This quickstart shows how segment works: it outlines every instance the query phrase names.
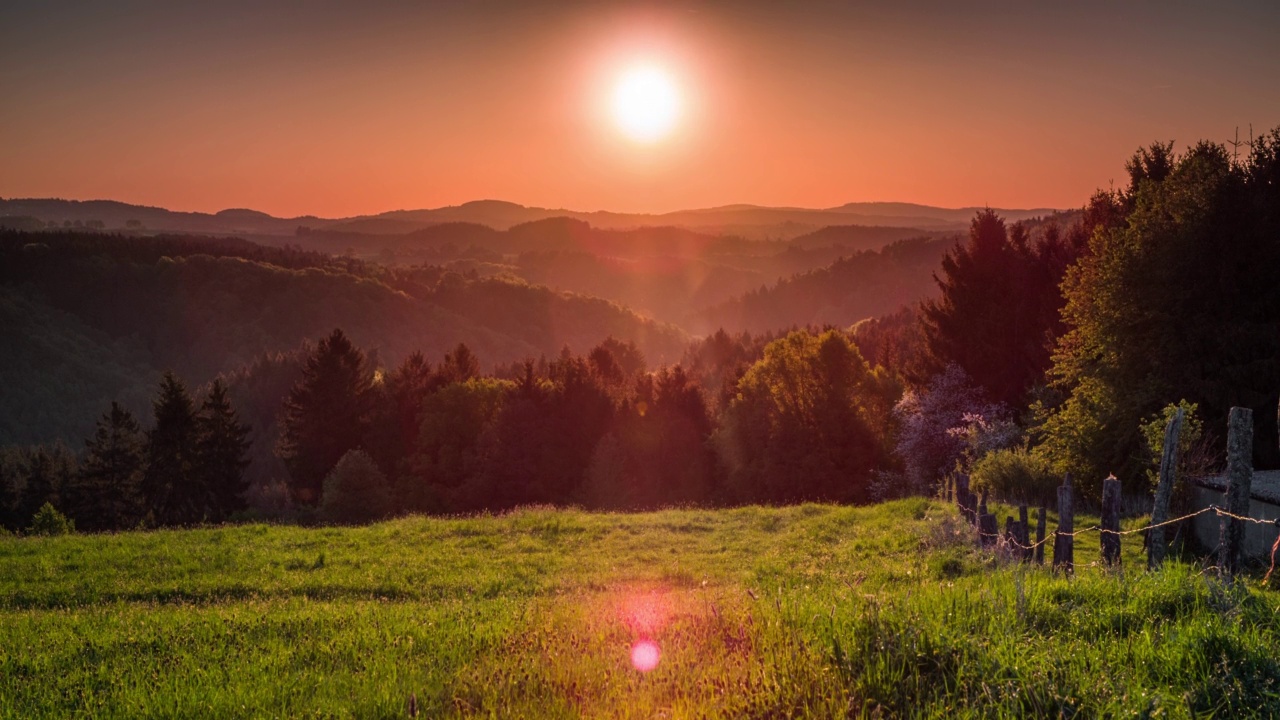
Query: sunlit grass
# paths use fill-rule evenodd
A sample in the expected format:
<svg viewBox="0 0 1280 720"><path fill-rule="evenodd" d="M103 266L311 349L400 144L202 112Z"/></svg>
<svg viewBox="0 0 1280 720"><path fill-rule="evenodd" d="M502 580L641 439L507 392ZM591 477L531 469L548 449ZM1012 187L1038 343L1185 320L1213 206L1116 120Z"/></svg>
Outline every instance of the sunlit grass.
<svg viewBox="0 0 1280 720"><path fill-rule="evenodd" d="M976 551L949 507L918 499L865 508L818 506L605 514L535 508L496 517L453 519L410 518L359 528L230 527L200 530L0 540L0 715L7 717L271 716L406 717L411 699L422 717L609 717L1058 716L1267 716L1279 703L1277 594L1246 584L1226 585L1195 567L1174 562L1159 575L1144 572L1139 535L1127 537L1121 570L1089 566L1098 556L1097 536L1083 536L1077 546L1078 576L1069 580ZM632 651L640 641L653 643L659 662L645 673L633 665Z"/></svg>

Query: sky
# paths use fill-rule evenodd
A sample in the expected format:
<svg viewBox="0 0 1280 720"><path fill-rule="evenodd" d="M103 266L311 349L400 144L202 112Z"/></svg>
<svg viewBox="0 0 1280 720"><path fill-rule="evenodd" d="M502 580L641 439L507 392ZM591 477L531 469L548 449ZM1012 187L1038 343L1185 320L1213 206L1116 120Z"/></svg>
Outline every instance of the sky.
<svg viewBox="0 0 1280 720"><path fill-rule="evenodd" d="M495 199L551 208L651 213L738 203L826 208L857 201L903 201L950 207L1079 208L1096 189L1124 183L1124 161L1140 146L1156 141L1228 140L1280 126L1280 2L959 2L821 3L756 1L615 3L470 0L466 2L76 2L9 0L0 9L0 197L108 199L198 212L245 206L278 215L346 216ZM610 105L619 79L637 67L658 68L676 89L680 109L668 135L642 143L624 132Z"/></svg>

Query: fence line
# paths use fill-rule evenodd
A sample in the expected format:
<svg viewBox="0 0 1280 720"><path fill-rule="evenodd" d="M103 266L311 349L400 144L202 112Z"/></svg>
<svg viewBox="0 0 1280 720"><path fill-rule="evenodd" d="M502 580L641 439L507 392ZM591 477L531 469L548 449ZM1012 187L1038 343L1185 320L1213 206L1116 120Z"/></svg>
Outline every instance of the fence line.
<svg viewBox="0 0 1280 720"><path fill-rule="evenodd" d="M1220 516L1262 525L1268 525L1280 528L1280 518L1265 520L1238 515L1221 508L1214 503L1200 510L1176 518L1130 530L1109 530L1096 525L1071 532L1061 532L1057 531L1041 540L1028 544L1023 544L1007 533L987 533L977 530L979 537L992 538L997 541L1002 540L1007 544L1019 548L1025 552L1032 551L1058 537L1073 537L1094 531L1100 534L1127 535L1140 533L1185 521L1206 513L1212 512ZM1280 548L1280 535L1272 546L1270 567L1263 579L1264 584L1269 579L1275 568L1276 553Z"/></svg>

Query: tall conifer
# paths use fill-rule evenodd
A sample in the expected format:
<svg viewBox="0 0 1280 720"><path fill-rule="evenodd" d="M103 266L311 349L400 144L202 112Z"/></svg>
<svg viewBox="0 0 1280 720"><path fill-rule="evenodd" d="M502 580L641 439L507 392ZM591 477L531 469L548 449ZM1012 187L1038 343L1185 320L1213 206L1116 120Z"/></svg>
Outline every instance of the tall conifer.
<svg viewBox="0 0 1280 720"><path fill-rule="evenodd" d="M289 471L291 490L298 501L315 505L321 500L323 479L343 455L360 444L368 426L372 400L371 385L372 380L364 355L338 328L320 342L314 353L307 359L302 379L295 385L285 403L282 433L277 452Z"/></svg>
<svg viewBox="0 0 1280 720"><path fill-rule="evenodd" d="M247 439L249 427L239 422L235 411L230 404L226 386L220 379L215 379L197 417L198 436L196 450L199 472L211 500L210 519L214 521L224 520L231 514L247 507L244 497L248 484L243 473L248 464L247 454L250 444Z"/></svg>
<svg viewBox="0 0 1280 720"><path fill-rule="evenodd" d="M91 530L123 529L134 525L143 515L141 487L145 459L146 439L138 423L129 411L113 401L110 408L98 421L94 437L86 441L85 461L74 482L73 505L67 509L80 528Z"/></svg>
<svg viewBox="0 0 1280 720"><path fill-rule="evenodd" d="M161 525L195 524L205 518L209 502L208 491L197 470L195 451L197 431L194 404L182 382L172 372L166 372L162 380L158 397L153 402L155 424L147 436L147 467L143 477L143 494L154 520Z"/></svg>

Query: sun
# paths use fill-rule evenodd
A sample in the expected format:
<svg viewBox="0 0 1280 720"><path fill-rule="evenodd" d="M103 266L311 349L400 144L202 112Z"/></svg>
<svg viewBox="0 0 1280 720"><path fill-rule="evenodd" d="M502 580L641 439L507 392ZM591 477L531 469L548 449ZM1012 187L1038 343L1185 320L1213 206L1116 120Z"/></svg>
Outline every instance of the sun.
<svg viewBox="0 0 1280 720"><path fill-rule="evenodd" d="M634 141L645 143L655 142L669 135L675 127L681 113L681 100L678 87L669 74L659 67L651 65L631 67L620 76L613 90L612 105L614 119L621 131Z"/></svg>

